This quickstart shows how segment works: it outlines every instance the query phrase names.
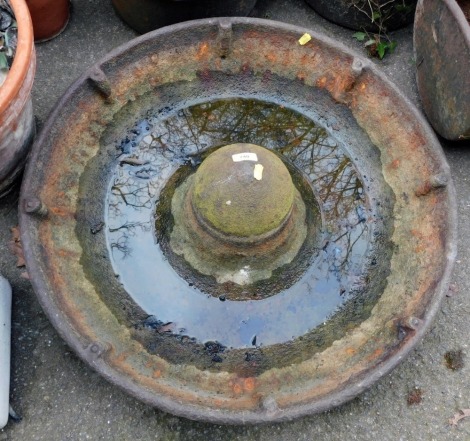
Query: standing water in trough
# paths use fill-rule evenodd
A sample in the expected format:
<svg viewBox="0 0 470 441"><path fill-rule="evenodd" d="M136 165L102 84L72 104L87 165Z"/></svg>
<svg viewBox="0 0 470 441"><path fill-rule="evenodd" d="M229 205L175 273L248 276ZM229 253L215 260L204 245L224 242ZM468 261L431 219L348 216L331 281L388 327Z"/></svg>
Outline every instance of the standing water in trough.
<svg viewBox="0 0 470 441"><path fill-rule="evenodd" d="M149 115L137 124L117 146L122 152L111 183L107 203L107 241L116 274L130 296L149 315L135 327L196 344L205 344L214 361L224 361L219 354L229 349L261 348L298 339L327 322L342 306L365 290L368 267L374 264L370 244L369 211L361 180L351 160L333 137L311 120L283 106L250 99L224 99L180 109L169 109ZM225 263L223 255L214 250L214 259L207 256L211 251L191 243L191 233L178 232L184 237L175 237L174 230L182 223L174 202L175 195L192 179L208 156L220 148L235 143L246 145L261 146L275 154L289 172L302 206L303 217L295 228L305 230L294 254L277 266L267 261L270 271L261 272L235 258ZM229 276L223 276L218 268L230 268ZM250 270L258 275L250 279Z"/></svg>

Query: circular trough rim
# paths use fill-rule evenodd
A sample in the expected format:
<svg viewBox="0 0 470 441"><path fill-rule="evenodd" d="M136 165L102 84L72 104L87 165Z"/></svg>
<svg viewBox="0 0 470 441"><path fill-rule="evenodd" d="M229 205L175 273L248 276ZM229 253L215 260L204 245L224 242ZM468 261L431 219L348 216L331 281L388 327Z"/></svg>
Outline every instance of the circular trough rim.
<svg viewBox="0 0 470 441"><path fill-rule="evenodd" d="M21 235L28 272L32 275L31 282L40 303L58 333L86 363L109 381L141 401L178 416L196 420L222 424L255 424L286 421L304 416L322 412L347 402L361 393L398 365L421 340L432 324L448 286L457 252L457 210L456 195L444 153L433 131L420 112L386 75L373 64L345 46L328 37L307 28L264 19L232 17L196 20L165 27L136 38L112 51L84 72L66 91L50 115L34 145L25 173L21 189L19 216ZM397 96L414 117L426 138L430 143L430 148L439 160L443 171L450 177L446 187L448 206L447 219L449 226L446 243L446 259L442 277L435 289L421 324L411 336L402 342L398 350L370 369L362 372L360 381L349 383L342 389L309 403L298 404L277 412L264 412L232 410L228 411L182 403L165 395L156 394L135 382L128 376L114 369L96 356L96 352L100 352L101 347L84 347L80 337L58 309L48 292L48 285L40 264L35 258L32 247L34 243L30 228L33 221L24 208L25 197L33 195L36 188L31 186L30 182L36 171L34 166L38 158L41 145L47 137L68 98L88 80L96 68L145 41L171 34L175 31L208 25L227 24L227 20L232 24L261 26L265 29L273 29L301 35L307 32L315 39L326 46L351 54L359 60Z"/></svg>

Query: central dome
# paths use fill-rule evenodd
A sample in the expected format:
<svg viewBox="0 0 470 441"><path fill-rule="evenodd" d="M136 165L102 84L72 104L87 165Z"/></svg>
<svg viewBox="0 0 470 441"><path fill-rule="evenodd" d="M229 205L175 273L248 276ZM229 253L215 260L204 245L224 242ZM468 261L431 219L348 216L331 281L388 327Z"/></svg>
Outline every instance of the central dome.
<svg viewBox="0 0 470 441"><path fill-rule="evenodd" d="M243 239L263 239L275 233L285 224L291 213L295 195L293 182L289 172L284 164L275 153L265 148L253 144L237 143L220 148L206 158L196 173L191 192L192 206L198 221L211 231L227 236Z"/></svg>

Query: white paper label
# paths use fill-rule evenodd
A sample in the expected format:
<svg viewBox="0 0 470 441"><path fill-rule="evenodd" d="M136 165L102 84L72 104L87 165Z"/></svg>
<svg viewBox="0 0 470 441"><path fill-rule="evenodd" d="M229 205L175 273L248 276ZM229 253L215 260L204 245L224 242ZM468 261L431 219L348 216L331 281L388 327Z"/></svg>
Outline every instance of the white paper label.
<svg viewBox="0 0 470 441"><path fill-rule="evenodd" d="M252 161L257 162L258 160L257 154L256 153L246 152L245 153L241 153L232 155L232 158L233 162Z"/></svg>

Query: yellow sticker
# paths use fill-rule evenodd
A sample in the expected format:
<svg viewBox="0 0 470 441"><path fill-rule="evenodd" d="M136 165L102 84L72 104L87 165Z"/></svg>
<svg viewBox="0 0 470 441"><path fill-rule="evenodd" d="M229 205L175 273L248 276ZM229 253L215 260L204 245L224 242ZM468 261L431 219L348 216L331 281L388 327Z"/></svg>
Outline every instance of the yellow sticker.
<svg viewBox="0 0 470 441"><path fill-rule="evenodd" d="M309 42L312 38L310 34L306 33L302 35L298 41L300 45L304 45Z"/></svg>
<svg viewBox="0 0 470 441"><path fill-rule="evenodd" d="M259 181L262 180L262 176L264 168L263 165L258 163L258 164L255 165L254 170L254 178Z"/></svg>

